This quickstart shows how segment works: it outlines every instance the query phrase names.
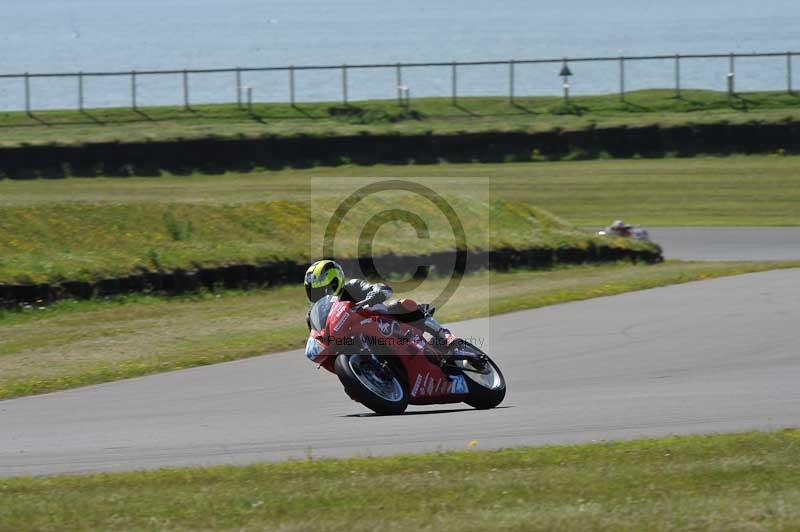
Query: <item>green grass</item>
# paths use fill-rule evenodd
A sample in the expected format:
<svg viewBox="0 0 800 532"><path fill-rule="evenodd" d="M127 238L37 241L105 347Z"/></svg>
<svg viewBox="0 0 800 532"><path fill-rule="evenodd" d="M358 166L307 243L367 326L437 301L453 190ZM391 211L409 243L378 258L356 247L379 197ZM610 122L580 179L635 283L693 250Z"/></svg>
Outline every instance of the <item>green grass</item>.
<svg viewBox="0 0 800 532"><path fill-rule="evenodd" d="M135 272L138 268L169 269L316 256L320 250L312 249L322 235L310 231L325 223L342 197L363 184L387 178L407 179L428 185L464 207L469 233L471 247L500 247L502 238L512 245L556 244L561 238L586 243L586 237L529 206L544 206L556 215L582 227L601 227L618 218L645 225L796 226L800 221L800 157L775 155L716 157L497 164L461 164L322 168L273 172L228 173L220 175L164 176L156 178L73 178L56 180L0 181L0 282L40 282L64 279L93 279ZM451 248L447 227L425 203L388 195L372 206L392 204L425 211L436 231L432 239L419 241L409 226L397 221L390 239L383 233L384 250L409 251L418 247ZM354 255L354 241L368 214L359 210L347 226L352 230L340 242L351 247L343 254ZM493 210L482 204L489 201L523 203L524 207ZM491 221L492 234L485 232L486 221Z"/></svg>
<svg viewBox="0 0 800 532"><path fill-rule="evenodd" d="M268 352L302 347L307 334L305 319L307 304L302 287L288 286L275 289L242 293L200 294L188 297L166 298L135 296L108 301L62 301L48 307L31 307L22 312L0 312L0 399L33 394L260 355ZM800 262L772 263L693 263L668 262L655 266L618 265L567 267L551 270L467 275L452 298L436 315L447 322L679 283L786 267L800 267ZM403 283L393 284L397 295L425 302L440 294L446 281L433 279L412 290L407 290Z"/></svg>
<svg viewBox="0 0 800 532"><path fill-rule="evenodd" d="M159 470L146 472L0 480L0 529L5 530L312 530L430 530L463 531L506 530L642 530L665 531L704 530L797 530L800 526L800 430L784 430L775 432L677 437L621 442L484 451L465 451L434 454L339 460L311 460L249 466Z"/></svg>
<svg viewBox="0 0 800 532"><path fill-rule="evenodd" d="M0 240L0 283L34 283L99 279L125 275L142 271L167 271L236 264L260 264L285 260L304 262L321 255L325 224L334 217L334 210L344 198L315 194L315 206L310 210L308 202L278 200L237 204L169 204L161 203L95 204L65 203L1 208L0 234L8 236ZM587 248L595 243L622 248L645 248L649 245L622 239L603 239L578 230L540 210L522 204L499 200L491 203L470 200L465 197L452 197L447 201L456 211L465 231L468 250L481 249L545 247L554 249L563 246ZM450 225L434 204L401 192L394 192L368 198L342 220L342 230L336 234L334 251L337 258L367 255L371 251L359 243L361 232L371 218L386 219L385 210L404 204L425 222L430 231L428 238L420 238L411 226L400 220L383 224L371 252L376 256L391 252L408 255L456 249L456 242Z"/></svg>
<svg viewBox="0 0 800 532"><path fill-rule="evenodd" d="M776 122L800 118L800 97L779 92L741 93L730 102L724 92L687 90L678 99L671 90L645 90L628 93L623 103L617 95L574 97L568 107L557 97L520 97L510 106L506 98L476 97L460 98L454 107L449 98L414 99L409 110L399 107L393 99L357 102L345 107L337 103L300 104L294 108L287 104L255 104L251 114L232 105L198 105L187 111L180 107L147 107L134 111L130 109L93 109L82 113L75 111L42 111L29 118L23 113L0 113L0 146L15 146L25 144L78 144L107 141L131 142L214 137L223 138L256 137L264 135L344 135L391 132L401 134L478 132L483 131L541 131L555 128L570 129L625 125L674 125L691 123L763 121Z"/></svg>
<svg viewBox="0 0 800 532"><path fill-rule="evenodd" d="M175 203L212 205L281 200L307 203L322 190L348 191L344 178L372 179L395 178L416 180L452 194L493 199L509 199L543 207L577 225L601 226L617 216L650 225L800 225L800 156L738 156L712 157L497 164L472 164L344 166L340 167L208 175L114 178L78 178L24 181L0 180L0 218L10 218L6 208L61 203L83 206Z"/></svg>

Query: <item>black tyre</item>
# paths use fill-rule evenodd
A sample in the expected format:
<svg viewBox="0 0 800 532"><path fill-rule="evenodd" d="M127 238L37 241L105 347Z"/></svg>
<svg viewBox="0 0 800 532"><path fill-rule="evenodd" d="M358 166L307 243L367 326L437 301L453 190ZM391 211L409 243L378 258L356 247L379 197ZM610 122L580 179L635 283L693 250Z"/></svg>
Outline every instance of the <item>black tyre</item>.
<svg viewBox="0 0 800 532"><path fill-rule="evenodd" d="M465 341L458 349L463 350L482 357L481 363L469 360L457 360L456 364L463 372L470 393L463 402L477 409L489 409L497 407L504 399L506 392L506 382L500 369L488 356L475 346Z"/></svg>
<svg viewBox="0 0 800 532"><path fill-rule="evenodd" d="M408 395L406 387L390 365L382 364L376 359L370 355L356 354L343 354L337 357L335 364L335 371L349 396L380 415L394 415L403 413L406 409L408 404Z"/></svg>

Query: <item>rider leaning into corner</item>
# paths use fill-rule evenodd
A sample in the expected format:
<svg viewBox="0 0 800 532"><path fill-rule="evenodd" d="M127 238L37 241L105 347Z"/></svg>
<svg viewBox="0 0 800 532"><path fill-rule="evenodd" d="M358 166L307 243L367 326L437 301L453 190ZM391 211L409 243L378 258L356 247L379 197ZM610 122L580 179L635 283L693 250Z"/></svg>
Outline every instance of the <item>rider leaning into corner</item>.
<svg viewBox="0 0 800 532"><path fill-rule="evenodd" d="M426 314L419 304L410 299L388 300L394 293L389 285L381 283L373 284L361 279L346 280L343 270L339 264L331 260L320 260L311 265L306 272L304 283L308 299L313 304L326 295L336 296L342 301L352 301L357 308L369 307L373 312L389 315L398 320L410 323L432 335L431 341L439 345L449 345L456 339L449 330L443 327L434 319ZM307 315L307 322L310 330L310 319Z"/></svg>
<svg viewBox="0 0 800 532"><path fill-rule="evenodd" d="M633 226L627 224L621 220L616 220L609 226L608 231L619 236L626 237L631 237L632 233Z"/></svg>

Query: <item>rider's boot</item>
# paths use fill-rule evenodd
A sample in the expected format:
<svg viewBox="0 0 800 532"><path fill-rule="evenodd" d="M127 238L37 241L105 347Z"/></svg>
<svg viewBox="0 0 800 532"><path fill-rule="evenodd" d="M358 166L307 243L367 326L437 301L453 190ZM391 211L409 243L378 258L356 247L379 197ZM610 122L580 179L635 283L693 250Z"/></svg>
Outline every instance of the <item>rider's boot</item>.
<svg viewBox="0 0 800 532"><path fill-rule="evenodd" d="M448 346L454 342L456 338L450 331L442 326L438 321L431 317L427 317L424 322L424 331L431 334L432 336L430 343L437 346L442 347Z"/></svg>

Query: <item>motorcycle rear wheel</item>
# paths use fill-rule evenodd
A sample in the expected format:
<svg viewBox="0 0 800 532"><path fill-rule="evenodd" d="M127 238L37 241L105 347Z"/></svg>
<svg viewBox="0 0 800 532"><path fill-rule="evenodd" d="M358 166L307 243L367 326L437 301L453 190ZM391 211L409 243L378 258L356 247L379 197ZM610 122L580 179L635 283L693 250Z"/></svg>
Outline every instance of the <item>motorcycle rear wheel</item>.
<svg viewBox="0 0 800 532"><path fill-rule="evenodd" d="M406 389L391 366L380 367L375 358L369 355L357 354L342 354L335 359L335 370L347 394L353 399L380 415L395 415L403 413L406 409L408 404L408 394Z"/></svg>

